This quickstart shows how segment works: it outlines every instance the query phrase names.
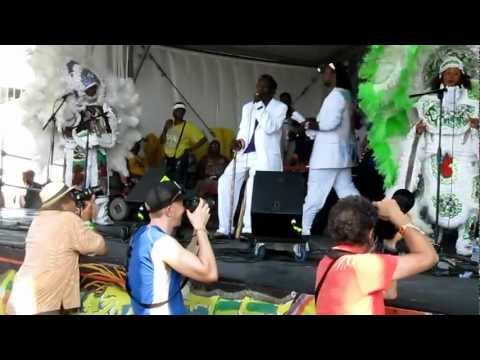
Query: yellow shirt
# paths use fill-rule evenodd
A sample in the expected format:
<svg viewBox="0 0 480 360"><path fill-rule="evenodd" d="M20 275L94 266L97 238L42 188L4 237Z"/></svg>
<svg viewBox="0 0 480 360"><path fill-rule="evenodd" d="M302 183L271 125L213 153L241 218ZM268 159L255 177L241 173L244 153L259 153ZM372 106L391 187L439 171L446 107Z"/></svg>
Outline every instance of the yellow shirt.
<svg viewBox="0 0 480 360"><path fill-rule="evenodd" d="M160 167L161 163L165 156L163 146L161 145L159 137L152 133L150 133L145 137L145 141L143 144L143 156L136 155L128 158L128 169L131 176L144 176L146 172L149 168L154 167Z"/></svg>
<svg viewBox="0 0 480 360"><path fill-rule="evenodd" d="M175 156L177 159L181 157L185 151L185 150L190 148L201 140L204 136L203 132L194 124L190 121L186 121L184 130L177 150L175 155L175 150L183 127L183 123L173 126L167 131L166 137L166 141L164 147L165 155L171 158Z"/></svg>

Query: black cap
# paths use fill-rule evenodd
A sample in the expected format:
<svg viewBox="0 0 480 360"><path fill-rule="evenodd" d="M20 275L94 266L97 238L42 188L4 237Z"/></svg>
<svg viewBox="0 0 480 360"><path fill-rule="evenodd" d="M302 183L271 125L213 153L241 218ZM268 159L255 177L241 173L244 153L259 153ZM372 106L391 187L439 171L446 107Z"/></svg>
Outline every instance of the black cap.
<svg viewBox="0 0 480 360"><path fill-rule="evenodd" d="M170 205L174 202L181 199L184 192L183 188L178 184L174 181L166 181L158 184L153 187L148 193L146 197L145 204L149 212L155 212L164 208Z"/></svg>

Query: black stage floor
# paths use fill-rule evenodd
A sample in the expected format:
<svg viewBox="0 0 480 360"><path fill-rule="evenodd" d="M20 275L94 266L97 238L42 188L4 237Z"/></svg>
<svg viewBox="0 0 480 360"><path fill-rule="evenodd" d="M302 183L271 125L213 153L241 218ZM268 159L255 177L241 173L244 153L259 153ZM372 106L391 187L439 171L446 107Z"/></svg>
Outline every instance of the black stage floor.
<svg viewBox="0 0 480 360"><path fill-rule="evenodd" d="M219 269L220 282L213 287L235 291L246 288L267 293L274 296L284 296L293 291L299 293L314 293L315 266L331 244L327 238L318 236L312 239L312 256L306 263L295 263L289 245L279 244L267 244L267 254L265 260L255 259L247 243L236 240L213 241L213 245ZM398 307L443 314L479 314L479 279L467 279L451 276L435 276L427 272L399 282L399 298L386 304ZM24 255L24 240L29 221L34 213L26 213L22 215L21 211L7 214L0 211L0 257L4 257L22 260ZM119 264L124 264L128 241L121 238L118 226L110 227L111 235L105 235L109 248L108 256L82 258L81 262L97 262ZM0 271L7 265L0 263Z"/></svg>

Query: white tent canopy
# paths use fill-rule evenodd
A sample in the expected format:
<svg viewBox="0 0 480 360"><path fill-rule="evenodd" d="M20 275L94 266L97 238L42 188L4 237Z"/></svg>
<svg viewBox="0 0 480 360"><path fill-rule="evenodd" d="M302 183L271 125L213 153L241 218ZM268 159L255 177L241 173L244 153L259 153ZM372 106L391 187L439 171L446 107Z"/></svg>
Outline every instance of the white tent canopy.
<svg viewBox="0 0 480 360"><path fill-rule="evenodd" d="M349 60L356 57L364 51L365 46L339 45L184 45L176 47L215 54L235 57L240 58L247 58L252 60L272 62L282 64L296 65L310 67L316 67L320 64L329 61L342 61Z"/></svg>
<svg viewBox="0 0 480 360"><path fill-rule="evenodd" d="M278 83L277 95L285 91L290 92L294 100L307 88L309 89L294 106L306 116L316 116L327 91L319 80L317 66L324 61L345 60L345 55L356 56L361 53L361 47L332 46L208 46L191 46L183 47L194 50L187 50L176 47L152 46L150 52L162 69L172 80L210 128L218 127L237 128L240 120L241 106L253 97L257 78L262 74L267 73L272 75ZM136 83L143 102L143 113L142 132L160 132L165 121L171 116L171 108L173 103L182 99L156 66L150 57L147 57L141 69ZM143 48L138 45L135 49L133 65L136 73L141 63ZM206 130L202 123L190 109L186 116L194 121L202 128ZM301 63L301 59L310 66L287 65L275 62Z"/></svg>

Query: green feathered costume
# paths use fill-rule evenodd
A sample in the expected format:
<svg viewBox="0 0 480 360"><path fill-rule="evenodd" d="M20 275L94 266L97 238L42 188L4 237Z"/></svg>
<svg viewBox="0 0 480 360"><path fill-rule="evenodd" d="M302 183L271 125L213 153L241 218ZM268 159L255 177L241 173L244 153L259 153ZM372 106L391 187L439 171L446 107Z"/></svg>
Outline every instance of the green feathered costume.
<svg viewBox="0 0 480 360"><path fill-rule="evenodd" d="M471 77L472 89L468 90L458 87L452 88L445 94L445 98L454 99L453 104L447 105L445 99L442 132L442 154L443 164L441 176L440 215L439 223L441 228L459 228L459 241L457 241L457 252L465 255L469 254L470 250L464 250L466 243L470 249L473 236L471 232L472 224L477 222L479 204L478 131L469 127L469 118L478 118L479 84L479 45L451 45L391 45L387 46L375 45L369 48L359 73L362 82L359 88L359 105L371 123L368 138L369 146L373 151L378 170L384 178L384 183L388 197L395 189L406 188L412 191L417 191L417 203L412 215L417 224L431 231L430 227L420 220L419 211L426 207L427 213L426 222L435 223L436 203L436 174L438 170L435 152L439 137L437 125L440 103L436 95L429 95L413 99L408 96L430 90L432 78L439 77L440 65L448 58L457 58L466 73ZM427 129L424 134L416 136L414 126L419 120L427 124Z"/></svg>

